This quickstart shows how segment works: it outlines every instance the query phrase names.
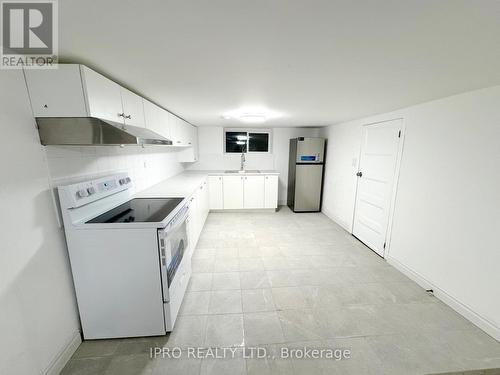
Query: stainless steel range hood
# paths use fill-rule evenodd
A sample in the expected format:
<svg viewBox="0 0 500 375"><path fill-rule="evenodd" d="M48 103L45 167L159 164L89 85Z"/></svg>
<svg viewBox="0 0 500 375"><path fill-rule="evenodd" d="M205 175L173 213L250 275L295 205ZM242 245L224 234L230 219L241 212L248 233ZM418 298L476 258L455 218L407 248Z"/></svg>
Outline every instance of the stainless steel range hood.
<svg viewBox="0 0 500 375"><path fill-rule="evenodd" d="M172 145L172 141L148 129L117 123L110 121L92 117L37 117L36 120L42 145L138 145L145 144Z"/></svg>

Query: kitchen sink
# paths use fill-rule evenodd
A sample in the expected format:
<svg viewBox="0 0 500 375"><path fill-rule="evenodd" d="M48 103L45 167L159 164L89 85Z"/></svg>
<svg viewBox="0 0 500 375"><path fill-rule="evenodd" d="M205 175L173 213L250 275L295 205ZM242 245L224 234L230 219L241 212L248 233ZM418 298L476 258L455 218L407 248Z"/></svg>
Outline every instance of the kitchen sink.
<svg viewBox="0 0 500 375"><path fill-rule="evenodd" d="M237 174L254 173L261 173L260 170L246 170L242 171L238 170L226 170L225 173L233 173Z"/></svg>

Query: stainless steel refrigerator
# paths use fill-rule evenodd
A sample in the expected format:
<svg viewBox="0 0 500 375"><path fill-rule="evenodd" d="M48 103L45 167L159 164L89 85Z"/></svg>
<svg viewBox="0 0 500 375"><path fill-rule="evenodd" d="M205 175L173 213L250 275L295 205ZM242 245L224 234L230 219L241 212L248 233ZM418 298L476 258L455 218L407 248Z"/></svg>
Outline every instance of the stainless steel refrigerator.
<svg viewBox="0 0 500 375"><path fill-rule="evenodd" d="M321 208L322 185L324 164L325 139L321 138L312 138L301 137L290 139L289 162L288 187L287 204L294 212L319 212Z"/></svg>

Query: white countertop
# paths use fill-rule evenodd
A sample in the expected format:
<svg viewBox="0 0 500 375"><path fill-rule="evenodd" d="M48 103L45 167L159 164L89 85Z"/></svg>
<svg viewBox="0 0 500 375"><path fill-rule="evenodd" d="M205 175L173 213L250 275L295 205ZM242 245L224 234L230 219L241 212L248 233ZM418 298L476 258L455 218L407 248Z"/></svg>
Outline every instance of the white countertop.
<svg viewBox="0 0 500 375"><path fill-rule="evenodd" d="M195 170L191 171L185 171L177 175L167 179L159 183L136 194L137 197L190 197L193 193L206 178L207 176L212 175L246 176L261 175L279 175L279 172L272 170L262 170L258 173L246 173L242 174L236 173L227 173L223 170Z"/></svg>
<svg viewBox="0 0 500 375"><path fill-rule="evenodd" d="M137 197L190 197L206 178L208 174L206 173L189 173L183 172L183 173L176 175L146 189L136 194Z"/></svg>
<svg viewBox="0 0 500 375"><path fill-rule="evenodd" d="M274 170L259 170L259 172L248 172L242 173L228 172L224 170L211 170L207 171L191 171L194 172L198 172L202 173L203 172L209 175L237 175L235 176L242 175L251 176L266 175L279 175L279 172L278 172ZM192 172L187 172L190 173Z"/></svg>

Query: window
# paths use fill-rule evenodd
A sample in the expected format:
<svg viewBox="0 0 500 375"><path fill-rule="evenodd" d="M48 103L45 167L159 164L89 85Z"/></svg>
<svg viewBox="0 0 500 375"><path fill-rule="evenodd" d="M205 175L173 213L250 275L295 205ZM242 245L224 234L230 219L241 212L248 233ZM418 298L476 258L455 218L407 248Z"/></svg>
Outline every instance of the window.
<svg viewBox="0 0 500 375"><path fill-rule="evenodd" d="M267 152L269 151L268 147L269 143L269 133L249 133L248 146L249 151L252 152Z"/></svg>
<svg viewBox="0 0 500 375"><path fill-rule="evenodd" d="M227 153L240 153L248 151L246 147L247 145L247 132L225 132L225 146L226 144L225 151Z"/></svg>
<svg viewBox="0 0 500 375"><path fill-rule="evenodd" d="M269 142L270 140L270 131L247 130L243 131L239 130L225 130L225 152L228 153L266 152L264 153L270 152Z"/></svg>

